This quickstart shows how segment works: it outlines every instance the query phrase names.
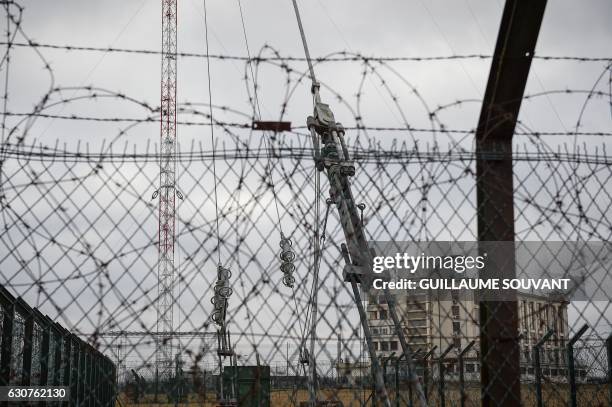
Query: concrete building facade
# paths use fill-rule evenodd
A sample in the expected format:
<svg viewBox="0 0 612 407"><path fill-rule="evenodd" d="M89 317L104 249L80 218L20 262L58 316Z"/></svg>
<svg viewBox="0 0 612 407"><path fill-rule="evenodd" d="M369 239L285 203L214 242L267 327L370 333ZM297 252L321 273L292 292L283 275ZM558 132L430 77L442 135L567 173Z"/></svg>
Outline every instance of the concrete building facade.
<svg viewBox="0 0 612 407"><path fill-rule="evenodd" d="M452 344L453 348L448 355L447 373L457 373L456 357L473 339L476 345L464 356L466 379L479 377L479 341L480 323L478 302L473 297L453 295L449 300L434 299L428 293L411 296L396 296L398 314L402 322L402 328L417 358L437 346L433 356L435 358ZM562 299L524 293L518 293L519 326L521 357L521 373L525 376L533 376L533 348L540 338L551 328L554 332L542 348L540 360L543 374L550 377L567 376L564 348L567 344L569 329L567 311L568 302ZM388 307L383 296L369 294L366 308L376 351L379 356L388 357L395 352L398 357L401 353L401 348L388 312Z"/></svg>

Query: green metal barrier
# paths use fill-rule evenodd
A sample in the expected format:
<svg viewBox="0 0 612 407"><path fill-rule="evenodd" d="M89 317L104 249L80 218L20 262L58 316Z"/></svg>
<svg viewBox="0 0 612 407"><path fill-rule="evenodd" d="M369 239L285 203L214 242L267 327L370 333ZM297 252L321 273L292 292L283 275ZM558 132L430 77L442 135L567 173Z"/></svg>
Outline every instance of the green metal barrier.
<svg viewBox="0 0 612 407"><path fill-rule="evenodd" d="M223 375L223 388L226 399L234 398L237 400L240 407L270 407L270 402L271 387L270 378L270 366L243 366L233 367L229 366L224 368Z"/></svg>

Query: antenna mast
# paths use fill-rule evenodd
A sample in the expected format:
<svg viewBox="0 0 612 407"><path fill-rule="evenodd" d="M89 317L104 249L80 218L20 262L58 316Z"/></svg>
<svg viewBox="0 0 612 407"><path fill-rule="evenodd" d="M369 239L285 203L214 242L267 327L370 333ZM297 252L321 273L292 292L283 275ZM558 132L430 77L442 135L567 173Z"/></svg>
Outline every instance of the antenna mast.
<svg viewBox="0 0 612 407"><path fill-rule="evenodd" d="M362 303L360 288L366 292L371 285L372 273L372 260L375 254L368 244L363 224L352 191L350 179L355 175L355 166L350 157L345 138L345 131L341 123L336 122L334 115L329 105L322 103L319 92L320 84L316 78L296 0L292 0L312 83L311 90L314 108L313 116L307 117L307 126L311 134L313 145L313 156L318 173L322 172L327 176L330 187L330 202L335 205L339 215L346 242L341 244L342 255L345 261L343 273L344 281L350 284L358 311L371 362L375 389L378 398L385 407L391 407L391 403L387 392L381 367L374 346L366 313ZM427 401L417 376L412 352L404 333L395 305L395 299L387 288L383 292L393 324L403 352L402 356L407 360L411 384L415 390L418 406L427 407ZM316 369L311 369L310 385L311 389L310 406L316 406ZM313 315L312 340L314 344L316 324ZM310 351L314 353L314 347ZM314 354L310 358L316 358ZM313 308L317 307L315 302Z"/></svg>
<svg viewBox="0 0 612 407"><path fill-rule="evenodd" d="M157 314L156 366L159 379L162 383L172 376L173 348L173 316L175 265L174 260L175 238L175 224L176 196L180 196L175 187L176 122L177 44L177 0L162 0L162 53L160 117L161 121L160 146L160 161L159 188L154 194L154 198L159 194L159 210L158 228L159 247Z"/></svg>

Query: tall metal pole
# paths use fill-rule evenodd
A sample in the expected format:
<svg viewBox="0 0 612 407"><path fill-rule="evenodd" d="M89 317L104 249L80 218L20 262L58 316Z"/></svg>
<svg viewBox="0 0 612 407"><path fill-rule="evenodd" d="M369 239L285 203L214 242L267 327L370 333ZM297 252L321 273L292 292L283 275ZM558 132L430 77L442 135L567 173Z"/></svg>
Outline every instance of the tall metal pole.
<svg viewBox="0 0 612 407"><path fill-rule="evenodd" d="M428 358L433 355L438 346L434 345L423 357L422 359L423 365L423 384L424 392L426 400L428 399L429 379L429 362Z"/></svg>
<svg viewBox="0 0 612 407"><path fill-rule="evenodd" d="M467 394L465 390L464 366L464 357L471 349L475 345L475 341L473 340L458 354L459 366L459 374L460 396L460 407L465 407L465 403L467 399Z"/></svg>
<svg viewBox="0 0 612 407"><path fill-rule="evenodd" d="M586 324L581 327L581 329L568 341L567 348L568 374L568 378L570 386L570 407L577 407L577 398L576 375L575 371L574 348L575 344L586 331L588 329L588 325Z"/></svg>
<svg viewBox="0 0 612 407"><path fill-rule="evenodd" d="M312 302L311 306L312 312L311 322L310 341L309 356L310 354L309 367L309 376L308 383L310 403L313 407L316 406L317 398L317 381L316 358L315 350L316 340L317 315L318 307L318 269L320 253L319 234L319 218L318 193L317 193L315 206L316 208L315 224L314 250L315 254L313 268L313 285ZM318 171L315 175L316 179L315 191L319 192L320 180L320 175Z"/></svg>
<svg viewBox="0 0 612 407"><path fill-rule="evenodd" d="M177 0L162 0L162 47L160 129L160 160L159 189L154 193L154 197L159 196L158 234L159 244L157 313L157 328L156 365L162 383L168 381L172 374L173 342L172 334L173 328L174 284L175 270L174 258L175 240L175 198L176 194L175 183L176 126L177 58Z"/></svg>
<svg viewBox="0 0 612 407"><path fill-rule="evenodd" d="M606 343L607 363L608 369L607 373L608 385L608 399L609 405L612 405L612 334L607 338Z"/></svg>
<svg viewBox="0 0 612 407"><path fill-rule="evenodd" d="M400 383L399 372L401 359L406 355L402 354L400 356L396 358L395 362L395 391L396 407L400 407ZM409 392L409 404L411 407L412 399L412 395L410 390Z"/></svg>
<svg viewBox="0 0 612 407"><path fill-rule="evenodd" d="M368 288L372 269L372 253L369 248L353 196L348 177L355 175L355 168L349 157L348 151L344 138L344 130L341 124L336 122L333 113L327 104L322 103L319 93L320 85L316 78L297 2L292 0L312 82L311 90L314 104L314 115L306 120L312 139L315 163L318 170L326 173L330 186L330 199L337 207L346 240L342 252L346 265L343 273L345 281L350 283L354 294L354 299L358 308L372 363L372 367L375 379L376 392L380 395L384 405L390 407L390 402L372 341L366 314L361 303L358 284ZM389 306L389 311L395 325L396 334L399 338L403 351L408 361L411 372L411 381L414 380L421 404L425 406L426 402L412 366L412 356L395 310L395 302L390 300L389 292L385 291ZM320 148L320 141L325 146Z"/></svg>
<svg viewBox="0 0 612 407"><path fill-rule="evenodd" d="M439 401L439 407L445 407L445 368L444 361L447 354L453 349L454 345L451 343L443 353L439 356L438 361L439 387L438 385Z"/></svg>
<svg viewBox="0 0 612 407"><path fill-rule="evenodd" d="M515 236L514 219L512 140L547 0L522 1L518 0L507 0L505 5L475 138L477 155L476 180L478 220L478 242L505 242L488 252L488 267L479 278L512 278L516 276L513 244ZM512 407L521 404L520 364L520 352L518 336L518 312L516 300L511 292L504 301L489 297L480 300L480 334L482 407Z"/></svg>
<svg viewBox="0 0 612 407"><path fill-rule="evenodd" d="M535 345L533 350L534 364L535 383L536 389L536 399L537 407L543 407L542 392L542 387L541 366L540 362L541 352L541 348L544 344L553 334L554 330L550 329Z"/></svg>

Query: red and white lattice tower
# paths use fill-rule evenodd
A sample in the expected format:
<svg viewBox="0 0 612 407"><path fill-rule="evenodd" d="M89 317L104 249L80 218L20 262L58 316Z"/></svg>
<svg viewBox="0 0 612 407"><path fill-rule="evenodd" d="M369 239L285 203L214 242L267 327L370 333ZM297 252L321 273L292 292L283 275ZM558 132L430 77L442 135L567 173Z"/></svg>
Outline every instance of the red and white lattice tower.
<svg viewBox="0 0 612 407"><path fill-rule="evenodd" d="M162 58L161 81L161 124L159 204L159 229L158 233L159 243L158 279L156 365L160 380L172 376L173 346L173 317L175 266L174 260L175 240L175 217L176 199L175 176L176 130L177 26L177 0L162 0Z"/></svg>

